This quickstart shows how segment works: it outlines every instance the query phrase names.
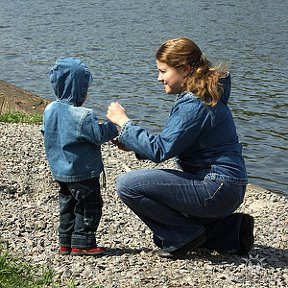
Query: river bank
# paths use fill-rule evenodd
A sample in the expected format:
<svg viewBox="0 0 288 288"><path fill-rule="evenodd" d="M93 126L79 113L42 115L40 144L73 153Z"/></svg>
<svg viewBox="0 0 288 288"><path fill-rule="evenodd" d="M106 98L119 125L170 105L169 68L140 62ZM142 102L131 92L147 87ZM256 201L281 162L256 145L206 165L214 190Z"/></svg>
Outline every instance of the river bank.
<svg viewBox="0 0 288 288"><path fill-rule="evenodd" d="M27 113L42 113L46 106L50 101L50 100L42 98L31 92L20 88L5 81L0 80L0 115L11 112L16 111Z"/></svg>
<svg viewBox="0 0 288 288"><path fill-rule="evenodd" d="M102 148L107 177L107 186L103 194L104 206L103 215L98 232L99 245L110 247L107 255L98 258L86 257L59 256L58 251L57 238L58 210L57 187L51 177L45 157L39 125L0 123L0 238L5 248L11 252L22 256L24 260L34 265L48 264L55 270L56 276L63 283L72 277L76 279L77 287L124 287L254 287L287 287L288 279L287 198L256 186L248 185L247 198L238 210L255 216L255 246L247 257L220 254L203 249L198 249L188 259L173 261L158 258L152 251L156 248L151 240L151 233L118 198L115 192L115 177L132 169L159 167L173 167L174 163L170 161L157 165L147 161L137 161L133 153L120 151L110 144L105 144Z"/></svg>

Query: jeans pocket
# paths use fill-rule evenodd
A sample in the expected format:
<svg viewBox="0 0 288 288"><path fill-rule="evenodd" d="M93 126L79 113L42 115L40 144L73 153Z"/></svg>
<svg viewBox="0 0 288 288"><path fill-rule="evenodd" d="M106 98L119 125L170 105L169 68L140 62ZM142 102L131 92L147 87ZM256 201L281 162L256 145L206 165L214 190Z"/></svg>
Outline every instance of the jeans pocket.
<svg viewBox="0 0 288 288"><path fill-rule="evenodd" d="M207 197L205 200L206 201L212 200L216 198L219 192L220 194L222 189L223 191L224 182L219 182L221 183L214 183L216 184L211 187L211 191L210 189L206 189L209 191L207 191L210 196L211 197Z"/></svg>
<svg viewBox="0 0 288 288"><path fill-rule="evenodd" d="M206 191L209 196L204 200L204 206L208 214L212 214L209 216L216 217L222 217L230 214L234 212L240 205L242 203L245 189L243 189L243 185L240 185L224 181L213 181L209 180L211 181L206 182Z"/></svg>

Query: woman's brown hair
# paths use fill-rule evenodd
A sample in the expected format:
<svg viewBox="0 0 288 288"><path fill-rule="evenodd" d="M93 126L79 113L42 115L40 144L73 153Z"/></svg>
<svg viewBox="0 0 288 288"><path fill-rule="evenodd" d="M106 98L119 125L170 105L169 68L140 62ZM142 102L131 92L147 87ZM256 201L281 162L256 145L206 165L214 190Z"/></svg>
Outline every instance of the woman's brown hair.
<svg viewBox="0 0 288 288"><path fill-rule="evenodd" d="M189 66L190 71L186 83L187 90L192 92L204 101L206 105L215 106L221 97L221 87L219 83L219 78L224 76L227 71L225 67L219 66L220 67L213 66L211 62L206 59L197 44L187 38L179 38L171 39L163 43L156 53L156 59L161 62L165 63L169 66L177 70L180 70Z"/></svg>

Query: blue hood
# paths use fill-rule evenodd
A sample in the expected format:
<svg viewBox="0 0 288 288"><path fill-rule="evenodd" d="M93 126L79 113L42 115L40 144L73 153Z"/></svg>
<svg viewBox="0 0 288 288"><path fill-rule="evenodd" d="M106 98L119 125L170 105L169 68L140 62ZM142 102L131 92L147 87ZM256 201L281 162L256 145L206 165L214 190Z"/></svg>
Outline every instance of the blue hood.
<svg viewBox="0 0 288 288"><path fill-rule="evenodd" d="M65 101L74 106L80 106L84 103L88 90L89 86L92 81L92 77L90 72L87 66L82 62L78 59L74 58L59 58L56 62L54 67L49 71L51 85L57 98L62 101Z"/></svg>
<svg viewBox="0 0 288 288"><path fill-rule="evenodd" d="M230 96L231 88L231 79L230 74L231 73L227 72L226 76L222 78L221 77L219 81L222 85L223 90L222 93L221 98L220 100L225 104L227 104Z"/></svg>

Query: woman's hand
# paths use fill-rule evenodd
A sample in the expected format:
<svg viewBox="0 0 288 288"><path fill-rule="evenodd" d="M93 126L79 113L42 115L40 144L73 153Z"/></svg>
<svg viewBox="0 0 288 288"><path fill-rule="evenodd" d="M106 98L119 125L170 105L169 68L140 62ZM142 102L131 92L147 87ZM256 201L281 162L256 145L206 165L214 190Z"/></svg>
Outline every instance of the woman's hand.
<svg viewBox="0 0 288 288"><path fill-rule="evenodd" d="M124 108L117 102L112 102L108 107L106 116L109 120L115 124L119 125L121 128L129 119Z"/></svg>
<svg viewBox="0 0 288 288"><path fill-rule="evenodd" d="M118 147L118 149L122 150L123 151L127 151L125 152L130 151L132 151L125 146L119 141L118 137L110 141L112 142L112 143Z"/></svg>

